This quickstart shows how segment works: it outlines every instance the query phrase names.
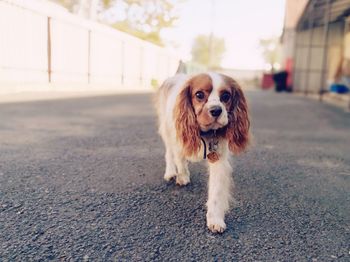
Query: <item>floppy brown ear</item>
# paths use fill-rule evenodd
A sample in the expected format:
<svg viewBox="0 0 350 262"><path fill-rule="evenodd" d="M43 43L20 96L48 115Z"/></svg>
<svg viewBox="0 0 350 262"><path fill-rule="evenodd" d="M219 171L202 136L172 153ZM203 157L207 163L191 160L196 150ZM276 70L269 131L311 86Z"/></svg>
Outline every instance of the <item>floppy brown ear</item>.
<svg viewBox="0 0 350 262"><path fill-rule="evenodd" d="M174 117L176 130L177 134L177 138L182 144L183 152L184 156L189 156L195 155L199 152L201 144L200 135L200 130L192 104L191 87L189 81L181 91L177 98L174 110Z"/></svg>
<svg viewBox="0 0 350 262"><path fill-rule="evenodd" d="M250 124L247 103L245 97L241 88L236 81L231 78L226 77L227 81L228 80L232 90L232 97L231 106L229 114L229 121L228 126L226 132L226 138L229 143L229 148L232 153L238 154L245 150L249 144L250 136L249 132Z"/></svg>

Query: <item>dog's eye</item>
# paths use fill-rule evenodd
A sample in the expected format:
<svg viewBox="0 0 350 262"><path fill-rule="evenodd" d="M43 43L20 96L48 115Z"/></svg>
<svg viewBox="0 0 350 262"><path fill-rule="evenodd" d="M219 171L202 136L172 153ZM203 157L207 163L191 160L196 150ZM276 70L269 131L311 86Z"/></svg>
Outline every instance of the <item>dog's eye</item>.
<svg viewBox="0 0 350 262"><path fill-rule="evenodd" d="M203 100L205 96L204 92L200 91L199 91L195 93L196 98L199 100Z"/></svg>
<svg viewBox="0 0 350 262"><path fill-rule="evenodd" d="M231 94L229 92L225 92L221 95L220 99L222 103L223 101L225 103L229 101L231 97Z"/></svg>

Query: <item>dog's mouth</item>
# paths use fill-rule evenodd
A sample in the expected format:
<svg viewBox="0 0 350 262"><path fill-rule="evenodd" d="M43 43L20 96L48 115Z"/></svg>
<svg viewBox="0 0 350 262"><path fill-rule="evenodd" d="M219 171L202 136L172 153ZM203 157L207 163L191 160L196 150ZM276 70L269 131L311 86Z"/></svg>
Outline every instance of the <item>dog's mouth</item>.
<svg viewBox="0 0 350 262"><path fill-rule="evenodd" d="M214 117L208 114L201 114L197 116L197 121L200 127L200 130L204 132L208 131L209 130L216 130L224 127L228 124L228 120L225 114L223 112L220 116L216 117Z"/></svg>
<svg viewBox="0 0 350 262"><path fill-rule="evenodd" d="M203 125L200 126L200 128L202 132L206 132L212 130L217 130L222 128L227 125L224 125L215 121L215 122L209 124Z"/></svg>

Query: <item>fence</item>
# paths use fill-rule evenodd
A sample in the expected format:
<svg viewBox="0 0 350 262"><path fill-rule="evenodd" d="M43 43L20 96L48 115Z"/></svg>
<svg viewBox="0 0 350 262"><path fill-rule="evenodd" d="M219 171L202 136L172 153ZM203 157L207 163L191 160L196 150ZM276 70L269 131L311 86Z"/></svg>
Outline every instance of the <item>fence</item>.
<svg viewBox="0 0 350 262"><path fill-rule="evenodd" d="M167 50L104 25L86 20L70 14L63 8L47 1L39 0L1 0L0 5L0 91L15 85L20 88L28 87L32 89L41 85L51 85L63 87L78 85L95 87L109 86L115 88L149 88L153 84L161 81L176 72L179 61L176 55Z"/></svg>

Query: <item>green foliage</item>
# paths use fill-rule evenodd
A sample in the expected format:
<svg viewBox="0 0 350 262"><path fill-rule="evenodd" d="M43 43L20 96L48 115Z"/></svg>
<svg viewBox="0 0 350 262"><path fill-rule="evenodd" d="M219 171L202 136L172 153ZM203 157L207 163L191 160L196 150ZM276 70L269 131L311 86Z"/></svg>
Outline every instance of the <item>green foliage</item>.
<svg viewBox="0 0 350 262"><path fill-rule="evenodd" d="M61 5L67 9L71 12L75 11L74 10L74 7L78 6L80 2L80 0L50 0L56 3Z"/></svg>
<svg viewBox="0 0 350 262"><path fill-rule="evenodd" d="M221 62L224 54L226 50L225 43L224 39L215 37L211 35L198 35L195 39L192 48L191 52L192 56L192 61L199 64L207 66L212 69L216 68L220 68Z"/></svg>
<svg viewBox="0 0 350 262"><path fill-rule="evenodd" d="M150 83L152 88L155 90L156 89L159 87L159 84L157 79L153 79L152 77L151 82L152 83Z"/></svg>
<svg viewBox="0 0 350 262"><path fill-rule="evenodd" d="M159 45L163 45L160 35L161 29L172 27L178 18L175 11L175 7L172 0L104 0L112 9L114 4L118 4L118 6L123 8L124 19L120 20L117 17L111 24L116 28L120 30L131 34L142 39L152 42Z"/></svg>
<svg viewBox="0 0 350 262"><path fill-rule="evenodd" d="M174 0L98 0L98 4L99 16L103 21L106 14L118 11L118 15L109 16L108 23L117 29L133 35L137 37L154 43L159 45L163 45L160 35L162 29L172 27L178 18L176 13L175 2ZM73 12L75 8L81 4L80 0L50 0L62 5L72 12ZM177 3L182 2L186 0L179 0ZM93 4L91 0L89 4Z"/></svg>

